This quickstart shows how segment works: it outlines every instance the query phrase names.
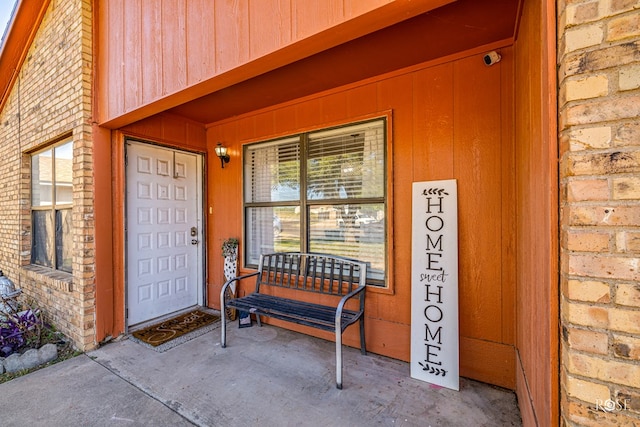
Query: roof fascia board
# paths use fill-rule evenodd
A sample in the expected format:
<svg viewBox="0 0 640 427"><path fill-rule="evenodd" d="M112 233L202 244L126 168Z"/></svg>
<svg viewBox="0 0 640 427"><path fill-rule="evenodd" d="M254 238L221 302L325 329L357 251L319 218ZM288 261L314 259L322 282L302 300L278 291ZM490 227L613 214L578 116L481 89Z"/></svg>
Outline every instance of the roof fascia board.
<svg viewBox="0 0 640 427"><path fill-rule="evenodd" d="M6 31L4 41L0 55L0 111L3 110L21 68L49 5L50 0L18 0L14 13L9 26Z"/></svg>

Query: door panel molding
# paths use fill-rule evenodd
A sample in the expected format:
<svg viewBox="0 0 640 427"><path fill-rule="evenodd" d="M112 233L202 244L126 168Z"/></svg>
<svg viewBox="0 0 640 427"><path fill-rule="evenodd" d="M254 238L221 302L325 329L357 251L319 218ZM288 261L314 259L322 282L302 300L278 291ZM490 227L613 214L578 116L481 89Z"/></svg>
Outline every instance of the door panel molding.
<svg viewBox="0 0 640 427"><path fill-rule="evenodd" d="M202 174L203 162L202 155L132 140L126 140L125 218L125 260L126 266L125 281L126 326L135 325L198 305L204 305L204 264L203 195Z"/></svg>

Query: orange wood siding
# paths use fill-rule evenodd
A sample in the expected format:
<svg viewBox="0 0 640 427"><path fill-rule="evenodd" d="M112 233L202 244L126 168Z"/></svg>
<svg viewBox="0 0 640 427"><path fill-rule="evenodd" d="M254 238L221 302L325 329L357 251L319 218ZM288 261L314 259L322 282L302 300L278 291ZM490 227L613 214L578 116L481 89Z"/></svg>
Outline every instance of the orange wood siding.
<svg viewBox="0 0 640 427"><path fill-rule="evenodd" d="M161 28L162 17L161 8L157 7L150 7L144 14L144 19L141 23L141 51L145 53L144 61L139 61L141 64L142 75L144 75L144 85L141 81L141 76L132 81L136 87L132 87L131 91L139 91L138 95L141 99L138 103L148 103L157 98L159 94L163 93L163 58L162 44L157 41L159 34L156 29ZM110 107L110 111L117 111L118 106ZM117 52L111 52L112 48L107 52L112 56ZM201 38L207 40L205 32ZM115 91L123 90L116 86ZM200 52L196 49L195 54ZM197 45L193 48L197 49Z"/></svg>
<svg viewBox="0 0 640 427"><path fill-rule="evenodd" d="M500 50L504 59L499 64L486 68L479 54L396 73L212 125L207 131L207 146L210 153L219 141L230 148L231 162L221 169L218 158L209 155L208 197L213 211L209 218L209 304L214 307L223 281L221 243L227 237L242 237L242 146L247 143L378 115L391 114L391 150L390 154L393 211L390 224L393 238L388 244L393 268L389 286L393 292L368 289L366 329L368 347L371 351L408 361L410 344L411 252L411 184L415 181L457 178L459 191L459 222L461 375L511 388L515 388L515 283L514 279L515 215L515 188L513 122L513 48L505 47ZM357 346L357 333L348 330L345 342Z"/></svg>
<svg viewBox="0 0 640 427"><path fill-rule="evenodd" d="M206 142L205 129L203 125L199 123L187 120L181 117L165 113L135 123L120 129L123 134L144 139L148 139L153 142L190 151L199 152L204 152L206 149Z"/></svg>
<svg viewBox="0 0 640 427"><path fill-rule="evenodd" d="M95 196L94 200L95 210L94 216L96 225L95 234L95 272L97 285L95 289L96 316L95 314L96 341L100 342L109 336L114 336L124 330L123 325L118 329L116 318L121 312L115 309L115 301L119 299L124 304L118 293L119 288L114 278L114 255L113 216L115 211L113 203L114 199L112 186L113 162L111 147L111 132L94 124L93 129L93 153L95 160L93 170L95 182L94 187Z"/></svg>
<svg viewBox="0 0 640 427"><path fill-rule="evenodd" d="M515 90L517 151L516 156L518 202L517 206L518 230L517 263L518 267L517 310L517 358L518 398L525 426L558 426L559 401L558 392L558 254L557 145L555 83L555 1L529 1L525 2L516 45Z"/></svg>
<svg viewBox="0 0 640 427"><path fill-rule="evenodd" d="M189 0L98 0L98 24L104 34L98 53L98 61L105 71L98 79L99 122L104 123L145 106L157 112L198 96L204 95L293 62L366 34L452 2L454 0L422 0L418 1L396 0L243 0L229 1ZM183 95L166 99L186 88L192 89ZM139 111L137 119L152 115Z"/></svg>

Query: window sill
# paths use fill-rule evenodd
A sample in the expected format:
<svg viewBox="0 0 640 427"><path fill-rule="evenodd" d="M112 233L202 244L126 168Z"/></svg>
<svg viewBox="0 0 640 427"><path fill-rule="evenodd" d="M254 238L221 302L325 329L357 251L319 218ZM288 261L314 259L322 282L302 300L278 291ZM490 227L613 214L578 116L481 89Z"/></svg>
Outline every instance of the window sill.
<svg viewBox="0 0 640 427"><path fill-rule="evenodd" d="M72 292L73 288L73 274L40 266L34 265L27 265L22 267L22 269L27 276L32 279L41 282L47 286L60 291L68 292Z"/></svg>

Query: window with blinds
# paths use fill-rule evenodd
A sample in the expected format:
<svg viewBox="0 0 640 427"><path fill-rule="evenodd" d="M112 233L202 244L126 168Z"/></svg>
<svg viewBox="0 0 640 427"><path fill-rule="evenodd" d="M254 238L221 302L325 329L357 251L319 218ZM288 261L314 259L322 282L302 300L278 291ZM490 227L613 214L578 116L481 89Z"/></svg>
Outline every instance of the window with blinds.
<svg viewBox="0 0 640 427"><path fill-rule="evenodd" d="M385 281L387 252L386 237L386 148L385 119L373 121L307 133L277 140L245 146L244 159L245 260L247 266L257 266L261 253L281 251L321 252L353 258L369 262L368 284L384 287Z"/></svg>

